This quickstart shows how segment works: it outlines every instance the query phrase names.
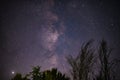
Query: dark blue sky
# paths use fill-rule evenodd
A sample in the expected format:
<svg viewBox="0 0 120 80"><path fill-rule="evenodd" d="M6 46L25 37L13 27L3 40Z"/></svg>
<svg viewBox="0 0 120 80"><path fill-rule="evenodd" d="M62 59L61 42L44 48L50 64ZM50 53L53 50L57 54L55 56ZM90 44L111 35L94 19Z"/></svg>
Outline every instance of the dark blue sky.
<svg viewBox="0 0 120 80"><path fill-rule="evenodd" d="M7 0L3 2L0 2L0 26L0 71L1 71L0 75L0 79L5 80L7 80L7 78L12 76L11 71L25 73L30 71L32 66L37 65L41 65L43 70L44 69L48 69L53 67L57 67L63 72L68 72L66 63L65 56L69 54L76 55L79 51L81 44L91 39L93 39L97 42L102 39L104 38L110 45L114 50L114 55L112 56L120 57L120 42L119 38L120 30L120 2L117 0L33 0L7 1Z"/></svg>

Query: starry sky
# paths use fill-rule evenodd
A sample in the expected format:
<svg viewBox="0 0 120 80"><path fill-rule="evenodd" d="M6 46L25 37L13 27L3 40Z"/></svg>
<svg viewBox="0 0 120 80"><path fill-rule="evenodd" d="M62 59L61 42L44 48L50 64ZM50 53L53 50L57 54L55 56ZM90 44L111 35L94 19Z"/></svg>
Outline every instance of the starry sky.
<svg viewBox="0 0 120 80"><path fill-rule="evenodd" d="M53 67L57 67L60 71L67 73L68 71L68 66L66 62L65 56L70 55L68 54L75 55L78 53L83 42L85 42L91 39L93 39L98 42L102 39L104 38L114 50L113 52L114 52L113 56L119 58L120 56L120 39L119 41L120 33L120 2L117 0L15 0L17 1L12 0L10 1L4 0L0 2L0 73L0 79L3 80L8 80L12 75L12 73L16 73L18 72L23 73L23 74L28 72L31 71L32 66L38 65L42 66L42 70L49 69Z"/></svg>

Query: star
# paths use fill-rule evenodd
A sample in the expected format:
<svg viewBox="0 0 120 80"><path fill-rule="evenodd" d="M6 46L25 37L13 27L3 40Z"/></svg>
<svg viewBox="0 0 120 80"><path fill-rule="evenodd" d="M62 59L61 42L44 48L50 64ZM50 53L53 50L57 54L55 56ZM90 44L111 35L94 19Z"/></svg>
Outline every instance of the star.
<svg viewBox="0 0 120 80"><path fill-rule="evenodd" d="M10 72L14 75L16 73L13 71Z"/></svg>

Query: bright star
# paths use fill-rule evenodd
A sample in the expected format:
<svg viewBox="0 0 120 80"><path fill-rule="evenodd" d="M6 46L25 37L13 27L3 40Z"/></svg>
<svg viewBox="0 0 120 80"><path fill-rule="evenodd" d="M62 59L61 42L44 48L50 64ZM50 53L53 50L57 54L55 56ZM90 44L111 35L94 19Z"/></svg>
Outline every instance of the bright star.
<svg viewBox="0 0 120 80"><path fill-rule="evenodd" d="M13 71L10 73L15 74L15 72Z"/></svg>

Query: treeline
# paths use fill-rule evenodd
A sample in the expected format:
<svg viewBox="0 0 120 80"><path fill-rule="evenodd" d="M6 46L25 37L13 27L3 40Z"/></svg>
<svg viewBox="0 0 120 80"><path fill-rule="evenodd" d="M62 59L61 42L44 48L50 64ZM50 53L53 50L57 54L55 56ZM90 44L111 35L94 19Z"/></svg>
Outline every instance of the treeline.
<svg viewBox="0 0 120 80"><path fill-rule="evenodd" d="M29 73L24 76L23 76L19 73L18 73L14 76L15 77L10 80L70 80L70 78L69 78L60 72L55 68L54 68L50 70L42 71L44 72L41 71L39 66L35 67L33 67L32 72Z"/></svg>
<svg viewBox="0 0 120 80"><path fill-rule="evenodd" d="M107 42L104 40L100 41L99 45L96 48L92 47L96 45L93 45L93 40L91 40L86 43L82 45L79 53L77 56L74 56L70 55L66 57L67 61L71 68L70 71L72 79L71 80L119 80L116 75L116 68L118 65L120 61L116 59L112 59L111 56L112 49L108 47ZM14 76L11 80L69 80L71 79L69 77L65 76L66 75L61 73L61 72L54 68L50 70L47 70L42 72L41 73L40 68L38 65L37 67L33 67L32 72L29 72L31 73L25 75L23 78L21 74L19 74L19 73Z"/></svg>

